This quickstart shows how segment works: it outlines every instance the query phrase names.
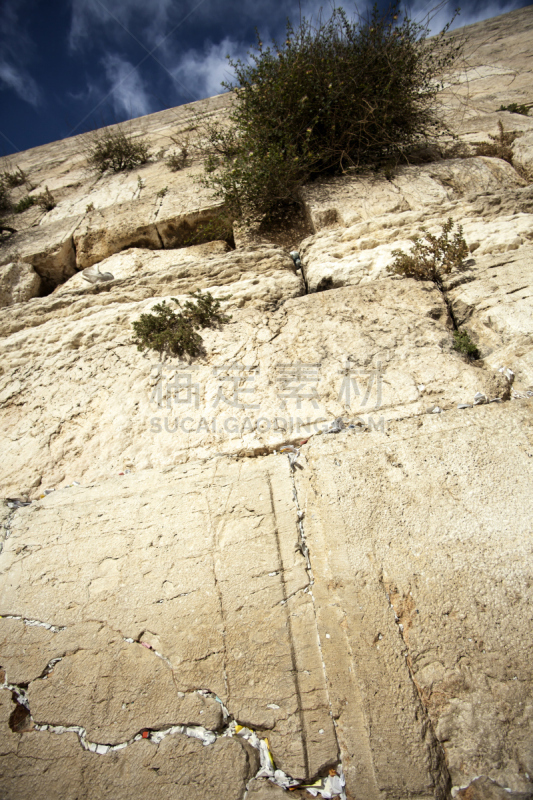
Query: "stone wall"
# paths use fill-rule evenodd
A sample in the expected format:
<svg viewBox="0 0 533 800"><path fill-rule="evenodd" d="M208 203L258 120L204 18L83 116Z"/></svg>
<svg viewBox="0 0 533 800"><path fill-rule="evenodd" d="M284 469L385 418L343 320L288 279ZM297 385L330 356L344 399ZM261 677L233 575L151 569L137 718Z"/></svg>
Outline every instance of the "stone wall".
<svg viewBox="0 0 533 800"><path fill-rule="evenodd" d="M48 187L57 203L48 213L35 206L12 218L17 231L0 245L0 472L3 545L0 555L1 796L7 800L50 798L150 797L266 800L284 796L309 797L305 784L329 777L331 793L356 800L530 797L532 793L533 678L528 654L532 628L531 472L532 468L533 326L533 118L496 110L509 102L531 103L533 11L527 7L469 29L467 65L452 77L443 100L459 142L447 139L427 162L402 166L390 177L348 176L307 185L302 195L306 218L281 233L236 228L219 241L202 232L221 207L195 180L202 170L194 148L206 117L224 119L231 97L221 96L133 121L130 132L149 139L153 159L134 172L97 177L86 170L87 134L5 158L0 169L23 168L37 195ZM132 322L156 304L200 289L212 291L232 320L203 334L205 354L191 363L140 353L132 342ZM390 276L393 249L407 249L423 228L436 233L449 216L462 226L470 252L467 271L449 279L442 292L432 284ZM516 133L512 162L476 154L475 143L497 135L499 122ZM165 162L177 135L191 139L192 160L182 171L171 172ZM452 316L477 345L482 358L469 362L454 349ZM85 270L111 273L112 279L94 284L83 277ZM299 250L301 270L288 254Z"/></svg>

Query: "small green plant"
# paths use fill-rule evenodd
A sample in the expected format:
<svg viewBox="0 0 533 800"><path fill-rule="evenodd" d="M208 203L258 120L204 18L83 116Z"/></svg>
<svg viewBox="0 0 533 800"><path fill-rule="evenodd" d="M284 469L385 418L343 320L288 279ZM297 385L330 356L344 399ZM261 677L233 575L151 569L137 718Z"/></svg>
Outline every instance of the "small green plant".
<svg viewBox="0 0 533 800"><path fill-rule="evenodd" d="M9 172L11 171L6 170L1 174L0 179L8 188L14 188L22 185L27 181L27 177L23 170L19 166L15 171Z"/></svg>
<svg viewBox="0 0 533 800"><path fill-rule="evenodd" d="M168 187L165 187L161 189L156 193L156 197L163 199L166 195L168 192Z"/></svg>
<svg viewBox="0 0 533 800"><path fill-rule="evenodd" d="M454 270L461 271L465 269L464 262L469 253L468 246L464 238L462 226L458 225L457 231L449 238L455 225L451 217L442 227L442 232L440 236L429 233L422 227L423 237L415 237L412 251L408 253L396 249L391 253L395 258L394 262L386 268L391 273L420 280L433 281L442 292L444 278Z"/></svg>
<svg viewBox="0 0 533 800"><path fill-rule="evenodd" d="M140 193L145 186L145 182L143 180L140 175L138 175L137 184L137 188L139 192L140 195Z"/></svg>
<svg viewBox="0 0 533 800"><path fill-rule="evenodd" d="M172 298L179 308L179 312L174 311L165 301L154 306L151 313L141 315L139 320L132 322L135 338L132 343L137 344L137 349L142 352L150 348L161 354L193 357L202 354L202 338L198 332L201 328L215 328L231 319L220 312L220 303L207 291L204 295L199 291L191 294L192 299L185 301L183 307L176 298Z"/></svg>
<svg viewBox="0 0 533 800"><path fill-rule="evenodd" d="M56 207L56 203L52 193L49 191L48 186L45 186L45 191L35 197L35 203L42 207L45 211L49 211Z"/></svg>
<svg viewBox="0 0 533 800"><path fill-rule="evenodd" d="M134 139L131 135L126 133L121 127L94 132L87 148L87 161L90 168L101 173L108 171L117 172L131 170L147 162L149 155L149 148L146 140L138 138Z"/></svg>
<svg viewBox="0 0 533 800"><path fill-rule="evenodd" d="M90 213L90 212L94 211L95 208L93 203L92 202L86 205L86 213Z"/></svg>
<svg viewBox="0 0 533 800"><path fill-rule="evenodd" d="M454 340L453 349L461 353L469 360L474 360L479 358L480 354L478 349L475 344L471 339L467 331L463 330L455 330L453 333Z"/></svg>
<svg viewBox="0 0 533 800"><path fill-rule="evenodd" d="M20 200L20 201L13 206L14 213L22 213L32 206L36 204L36 198L28 195Z"/></svg>
<svg viewBox="0 0 533 800"><path fill-rule="evenodd" d="M498 119L498 125L499 131L497 135L488 134L492 142L481 142L476 144L476 154L478 155L499 158L504 160L511 164L513 160L513 154L511 146L519 134L515 132L505 131L502 121Z"/></svg>
<svg viewBox="0 0 533 800"><path fill-rule="evenodd" d="M530 106L523 104L519 104L514 102L507 105L501 105L499 111L508 111L512 113L528 116L529 114Z"/></svg>

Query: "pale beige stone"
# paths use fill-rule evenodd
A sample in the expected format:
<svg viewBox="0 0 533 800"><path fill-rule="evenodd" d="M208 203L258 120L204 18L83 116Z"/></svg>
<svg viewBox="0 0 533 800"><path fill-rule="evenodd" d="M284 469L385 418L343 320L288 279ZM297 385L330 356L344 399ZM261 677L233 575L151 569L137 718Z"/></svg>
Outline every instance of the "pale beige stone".
<svg viewBox="0 0 533 800"><path fill-rule="evenodd" d="M18 232L9 238L7 242L3 244L0 250L0 259L2 264L18 261L29 263L41 277L46 280L51 287L63 282L76 273L76 256L73 241L73 234L80 219L74 217L44 226L39 225L27 231Z"/></svg>
<svg viewBox="0 0 533 800"><path fill-rule="evenodd" d="M247 460L242 463L222 460L186 465L164 474L153 471L105 481L103 485L55 492L42 501L16 511L0 559L2 572L0 612L67 628L47 640L40 662L68 650L46 678L34 677L28 691L33 718L41 724L83 725L91 740L122 742L143 727L161 728L168 725L212 720L221 707L214 700L198 698L192 706L187 694L199 689L210 690L223 700L233 718L267 735L277 766L299 779L309 778L336 761L337 748L324 679L306 562L298 547L298 526L287 458L271 456L267 462ZM9 621L8 671L17 676L34 675L39 665L29 652L31 629L19 621ZM12 663L14 641L27 652L22 670ZM123 642L115 633L151 644L165 660L140 644ZM97 640L93 639L95 619L102 621ZM161 509L155 521L153 507Z"/></svg>
<svg viewBox="0 0 533 800"><path fill-rule="evenodd" d="M43 298L29 316L4 314L4 325L20 329L2 339L2 361L5 372L0 378L0 392L4 461L0 466L0 477L9 492L31 491L34 498L44 489L150 467L167 467L194 456L205 458L217 453L265 452L284 443L314 435L339 415L348 419L389 418L424 413L436 406L447 409L472 400L477 391L488 393L493 371L468 363L453 350L452 330L441 294L432 284L390 278L365 285L289 299L268 317L261 308L230 309L232 320L219 328L202 332L207 356L195 362L190 371L175 358L162 367L156 354L140 354L131 342L131 322L154 305L153 299L134 303L114 300L114 282L101 284L97 306L90 291L74 303L69 296ZM238 251L225 255L220 264L248 266L250 255ZM283 371L298 363L311 365L307 383ZM266 260L279 267L284 265L276 251L266 251ZM190 380L190 390L178 388ZM222 286L223 293L231 293L231 286ZM342 374L349 364L352 376ZM189 282L187 289L202 288Z"/></svg>
<svg viewBox="0 0 533 800"><path fill-rule="evenodd" d="M163 796L171 800L217 798L238 800L242 797L247 783L257 770L257 759L254 752L235 739L220 739L210 747L205 747L199 742L178 734L167 737L158 745L141 739L121 750L102 755L83 750L75 733L33 733L16 735L18 747L16 753L2 750L3 756L0 770L3 797L7 800L18 800L29 797L39 800L47 800L51 797L60 797L65 800L97 800L110 794L118 800L128 800L134 796L154 800Z"/></svg>
<svg viewBox="0 0 533 800"><path fill-rule="evenodd" d="M523 170L525 176L531 180L533 180L533 131L531 131L515 140L513 144L513 163Z"/></svg>
<svg viewBox="0 0 533 800"><path fill-rule="evenodd" d="M22 262L13 262L0 267L0 307L4 307L24 302L39 295L41 284L41 279L30 264Z"/></svg>
<svg viewBox="0 0 533 800"><path fill-rule="evenodd" d="M305 285L292 260L285 251L278 247L265 245L232 251L226 242L216 241L175 250L155 252L139 248L132 248L98 263L101 272L110 272L118 283L106 288L103 294L91 292L92 287L79 272L55 291L54 299L68 295L71 303L81 292L93 294L93 307L109 301L109 291L115 302L130 302L167 294L170 287L176 296L197 291L208 291L216 297L223 299L227 308L251 305L268 306L305 293Z"/></svg>
<svg viewBox="0 0 533 800"><path fill-rule="evenodd" d="M247 800L283 800L287 795L284 789L268 780L264 779L255 779L248 785Z"/></svg>
<svg viewBox="0 0 533 800"><path fill-rule="evenodd" d="M451 290L450 296L458 323L468 331L480 350L486 362L494 369L509 367L515 372L515 388L519 391L533 387L533 315L531 265L533 247L529 244L524 247L495 255L484 255L478 259L474 253L476 264L472 268L469 282Z"/></svg>
<svg viewBox="0 0 533 800"><path fill-rule="evenodd" d="M422 212L425 218L446 212L448 203L456 204L465 195L473 196L493 191L501 191L502 187L517 188L525 184L510 164L497 158L478 157L467 159L453 159L420 166L399 167L394 173L390 180L377 176L344 176L310 184L303 189L303 195L311 220L316 231L329 224L329 219L334 218L335 224L347 227L359 222L408 211ZM395 224L384 218L379 227L389 229Z"/></svg>
<svg viewBox="0 0 533 800"><path fill-rule="evenodd" d="M476 778L468 787L460 789L455 796L459 800L528 800L532 797L530 792L512 792L492 781L483 777L481 778Z"/></svg>
<svg viewBox="0 0 533 800"><path fill-rule="evenodd" d="M344 433L311 441L301 470L295 473L300 507L305 510L305 535L311 554L320 638L348 786L355 798L376 798L399 780L412 792L443 797L448 772L453 785L464 786L481 773L516 792L530 788L528 745L533 717L531 697L533 682L528 647L531 554L528 536L531 500L530 429L532 420L531 404L526 401L519 404L486 406L389 424L384 433L359 434ZM440 780L441 790L429 786Z"/></svg>

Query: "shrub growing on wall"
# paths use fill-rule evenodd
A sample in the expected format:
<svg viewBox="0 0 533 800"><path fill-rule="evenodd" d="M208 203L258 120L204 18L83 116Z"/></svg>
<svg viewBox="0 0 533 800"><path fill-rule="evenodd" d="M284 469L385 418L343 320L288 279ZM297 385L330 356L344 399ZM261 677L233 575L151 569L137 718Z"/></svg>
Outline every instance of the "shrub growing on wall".
<svg viewBox="0 0 533 800"><path fill-rule="evenodd" d="M186 355L192 357L200 355L202 351L202 338L198 331L203 328L214 328L231 319L220 311L220 302L209 293L196 292L191 294L192 300L187 300L182 307L177 298L171 298L181 311L176 312L164 300L154 306L151 313L141 314L140 318L132 323L135 335L133 343L137 344L137 349L142 352L150 348L161 354L181 356Z"/></svg>
<svg viewBox="0 0 533 800"><path fill-rule="evenodd" d="M442 292L444 279L453 271L463 271L465 267L465 260L468 256L469 252L468 246L464 238L462 226L458 225L457 230L453 232L454 224L453 219L449 218L442 226L442 232L440 236L429 233L422 227L423 237L416 237L410 254L399 250L393 250L392 254L395 258L394 262L387 268L390 273L419 280L433 281Z"/></svg>
<svg viewBox="0 0 533 800"><path fill-rule="evenodd" d="M134 137L119 127L115 127L94 132L91 137L86 151L88 166L98 172L103 173L107 171L117 172L131 170L147 162L149 154L148 143L143 139Z"/></svg>
<svg viewBox="0 0 533 800"><path fill-rule="evenodd" d="M247 62L229 60L236 74L236 84L222 84L237 93L231 116L232 128L214 127L210 132L211 155L206 162L206 181L235 213L243 215L271 214L284 205L298 200L298 190L304 182L319 175L342 173L348 169L378 164L383 159L398 158L408 148L434 134L439 126L435 100L442 85L438 79L458 56L460 46L443 32L428 42L428 28L401 16L398 3L383 17L376 6L367 21L349 18L343 9L334 9L329 19L313 25L304 19L297 29L288 24L285 42L266 47L259 39Z"/></svg>

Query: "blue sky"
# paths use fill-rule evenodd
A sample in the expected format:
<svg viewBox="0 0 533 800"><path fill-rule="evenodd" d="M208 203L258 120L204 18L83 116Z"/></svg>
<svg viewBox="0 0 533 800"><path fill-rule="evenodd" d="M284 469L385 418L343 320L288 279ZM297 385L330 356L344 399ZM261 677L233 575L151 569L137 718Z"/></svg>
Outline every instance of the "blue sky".
<svg viewBox="0 0 533 800"><path fill-rule="evenodd" d="M322 4L327 14L332 4L315 0L289 0L281 4L269 0L93 0L2 0L0 14L0 155L5 155L99 127L214 95L222 91L221 81L232 77L225 55L244 58L255 39L255 27L259 29L263 42L283 36L287 17L297 24L301 12L306 16L315 18ZM464 0L456 26L469 24L530 4L521 0ZM441 8L432 23L432 32L437 32L453 13L456 3L451 2ZM414 0L410 6L411 16L421 20L435 4ZM338 1L351 14L356 4ZM359 1L358 10L364 12L365 6Z"/></svg>

